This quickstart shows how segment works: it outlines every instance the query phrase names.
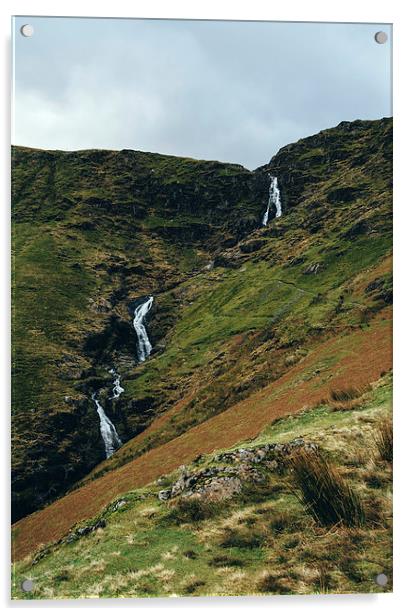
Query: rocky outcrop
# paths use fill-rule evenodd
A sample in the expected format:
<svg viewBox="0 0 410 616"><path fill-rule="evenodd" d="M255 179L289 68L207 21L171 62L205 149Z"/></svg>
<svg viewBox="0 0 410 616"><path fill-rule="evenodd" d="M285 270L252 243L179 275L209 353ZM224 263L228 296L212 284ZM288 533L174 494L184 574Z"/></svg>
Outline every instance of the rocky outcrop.
<svg viewBox="0 0 410 616"><path fill-rule="evenodd" d="M311 197L315 189L315 185L323 181L324 177L330 177L337 170L337 166L348 160L353 167L365 164L373 156L379 155L379 162L373 171L391 177L391 168L392 124L391 117L376 121L367 121L341 122L337 127L325 130L281 148L268 164L258 169L259 172L267 172L278 177L284 215L289 208L295 208L305 199ZM327 193L327 202L334 206L350 203L368 191L367 186L357 186L341 185L340 181Z"/></svg>
<svg viewBox="0 0 410 616"><path fill-rule="evenodd" d="M324 268L323 263L317 262L315 263L309 264L303 272L304 275L315 275L319 273Z"/></svg>
<svg viewBox="0 0 410 616"><path fill-rule="evenodd" d="M53 549L57 546L73 543L86 536L100 529L106 528L108 519L110 515L122 509L127 506L129 497L125 497L114 501L104 509L104 510L99 517L84 524L84 523L71 529L70 532L57 541L46 546L38 551L35 555L32 561L32 566L36 565L39 562L45 557L50 554ZM150 494L146 494L136 495L132 495L132 501L138 500L143 501Z"/></svg>
<svg viewBox="0 0 410 616"><path fill-rule="evenodd" d="M217 454L214 458L215 461L224 461L233 463L240 462L258 463L271 460L280 460L283 462L285 458L292 454L294 450L302 448L308 450L317 450L317 445L311 442L307 442L301 437L285 443L271 443L253 448L242 448L229 452L225 452L221 454Z"/></svg>
<svg viewBox="0 0 410 616"><path fill-rule="evenodd" d="M253 448L243 448L230 452L219 453L211 459L210 463L224 462L228 465L221 466L209 466L196 472L189 469L185 466L180 467L180 475L172 486L159 492L157 497L163 502L179 496L187 497L198 496L220 500L230 498L241 491L246 483L261 483L265 480L264 471L270 471L283 472L289 458L295 450L303 449L309 451L316 451L318 446L311 442L306 442L302 437L286 443L272 443Z"/></svg>
<svg viewBox="0 0 410 616"><path fill-rule="evenodd" d="M393 301L393 282L391 273L383 277L379 277L372 281L365 289L365 293L369 295L373 295L376 300L380 300L386 304L391 304Z"/></svg>
<svg viewBox="0 0 410 616"><path fill-rule="evenodd" d="M34 150L13 146L13 218L20 222L56 219L56 203L50 204L49 196L44 199L44 187L41 182L31 181L30 204L25 184L29 168L31 179L37 173L50 171L52 181L60 187L54 196L58 201L58 213L62 220L76 211L75 220L67 220L73 227L87 231L100 228L104 219L113 217L130 221L135 228L142 228L141 224L153 215L158 218L149 221L151 232L172 241L216 246L222 242L224 234L232 235L237 240L256 228L265 203L269 179L263 175L255 174L239 165L222 163L215 161L202 161L129 150L96 152L92 150L72 152ZM90 196L90 183L97 174L99 179L98 186Z"/></svg>
<svg viewBox="0 0 410 616"><path fill-rule="evenodd" d="M252 253L257 251L261 248L266 244L266 240L262 239L258 239L256 238L239 244L239 247L240 251L246 254Z"/></svg>

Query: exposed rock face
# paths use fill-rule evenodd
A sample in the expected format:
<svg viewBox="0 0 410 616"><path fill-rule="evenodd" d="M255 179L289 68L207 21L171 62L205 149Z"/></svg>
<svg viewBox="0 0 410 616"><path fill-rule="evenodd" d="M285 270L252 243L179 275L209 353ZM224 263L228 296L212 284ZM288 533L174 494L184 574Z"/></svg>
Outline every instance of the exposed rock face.
<svg viewBox="0 0 410 616"><path fill-rule="evenodd" d="M369 295L373 295L376 300L379 300L386 304L391 304L393 301L393 295L392 276L388 274L387 276L377 278L368 285L365 289L365 293Z"/></svg>
<svg viewBox="0 0 410 616"><path fill-rule="evenodd" d="M254 174L240 165L228 164L212 161L203 161L128 150L117 152L88 150L79 152L45 151L13 146L13 216L18 222L61 219L83 230L99 229L104 218L114 216L120 220L126 218L137 228L154 213L162 218L149 225L153 232L171 240L217 245L221 242L223 233L229 232L239 239L258 226L257 222L266 200L266 192L270 178ZM54 191L42 204L40 199L45 188L40 178L41 173L48 174ZM94 197L88 194L96 176L100 179ZM27 179L31 179L30 192L23 186Z"/></svg>
<svg viewBox="0 0 410 616"><path fill-rule="evenodd" d="M83 537L102 529L106 528L107 524L107 519L111 513L114 513L124 508L128 504L127 500L121 499L113 502L103 511L99 517L86 524L79 525L71 529L69 533L57 541L48 545L36 553L31 565L34 566L39 562L53 550L55 546L74 543ZM147 497L144 495L140 495L137 497L132 497L142 501Z"/></svg>

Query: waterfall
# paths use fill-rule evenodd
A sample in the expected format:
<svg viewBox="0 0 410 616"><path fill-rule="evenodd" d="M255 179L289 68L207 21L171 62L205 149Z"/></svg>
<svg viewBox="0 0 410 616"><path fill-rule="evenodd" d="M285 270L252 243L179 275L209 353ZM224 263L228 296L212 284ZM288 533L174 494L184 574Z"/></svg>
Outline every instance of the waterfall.
<svg viewBox="0 0 410 616"><path fill-rule="evenodd" d="M112 393L113 393L111 399L117 399L124 392L124 388L121 386L120 381L120 375L116 372L114 368L113 368L109 370L109 373L113 375L114 377Z"/></svg>
<svg viewBox="0 0 410 616"><path fill-rule="evenodd" d="M100 419L100 431L104 442L106 455L107 459L112 456L116 449L122 446L122 443L113 424L106 414L103 408L96 397L96 393L93 393L92 398L96 406L97 411Z"/></svg>
<svg viewBox="0 0 410 616"><path fill-rule="evenodd" d="M263 226L267 226L270 211L274 205L275 206L276 212L275 217L277 218L282 215L281 203L280 190L279 190L277 177L269 175L271 181L269 189L269 198L266 210L263 217L262 224Z"/></svg>
<svg viewBox="0 0 410 616"><path fill-rule="evenodd" d="M145 318L152 306L154 299L151 295L145 302L141 304L135 309L133 325L137 336L137 353L139 362L145 361L149 356L152 350L152 346L149 340L147 332L144 323Z"/></svg>

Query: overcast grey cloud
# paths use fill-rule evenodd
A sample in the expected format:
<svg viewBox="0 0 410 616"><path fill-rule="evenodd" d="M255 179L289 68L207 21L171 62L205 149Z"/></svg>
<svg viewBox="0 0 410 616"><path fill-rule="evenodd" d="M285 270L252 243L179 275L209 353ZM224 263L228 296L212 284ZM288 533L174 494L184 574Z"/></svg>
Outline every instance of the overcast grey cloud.
<svg viewBox="0 0 410 616"><path fill-rule="evenodd" d="M14 143L34 147L69 150L89 148L132 149L241 163L250 169L266 163L281 146L345 120L372 119L391 115L390 71L391 31L387 25L274 23L47 18L29 18L15 19L14 70L15 78ZM373 37L377 30L387 30L390 39L386 45L377 45ZM23 23L33 23L35 36L26 39L18 33Z"/></svg>

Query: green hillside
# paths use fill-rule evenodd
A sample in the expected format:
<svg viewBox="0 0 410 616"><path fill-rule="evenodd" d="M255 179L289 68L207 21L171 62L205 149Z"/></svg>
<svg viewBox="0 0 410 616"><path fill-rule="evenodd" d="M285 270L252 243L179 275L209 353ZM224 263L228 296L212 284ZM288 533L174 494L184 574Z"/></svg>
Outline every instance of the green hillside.
<svg viewBox="0 0 410 616"><path fill-rule="evenodd" d="M183 467L151 484L118 497L97 516L78 525L60 540L27 557L15 566L13 578L13 597L34 599L265 594L352 593L391 591L392 570L391 555L392 528L391 493L391 465L378 446L380 432L391 412L391 377L387 375L358 398L321 405L292 418L285 418L271 424L255 439L198 459L188 467ZM350 526L345 519L331 526L319 523L301 501L301 489L292 470L292 451L313 446L325 457L355 492L364 510L365 521ZM23 594L20 583L27 578L33 581L33 592ZM383 589L374 580L380 572L387 574L388 582ZM175 495L168 496L173 487Z"/></svg>
<svg viewBox="0 0 410 616"><path fill-rule="evenodd" d="M67 491L130 461L232 407L288 373L321 342L368 329L376 319L385 319L392 300L391 261L391 119L377 121L345 123L283 148L266 166L251 172L239 166L129 151L49 152L16 147L12 151L13 165L13 504L14 519L19 519L51 502ZM154 352L147 362L138 365L132 315L136 300L149 294L155 296L147 327ZM105 409L125 445L106 461L92 394L98 390ZM268 200L269 173L278 176L284 214L262 228L261 221ZM124 392L119 399L110 400L112 384L111 367L119 371ZM387 332L386 366L391 368Z"/></svg>
<svg viewBox="0 0 410 616"><path fill-rule="evenodd" d="M90 393L93 387L105 385L109 378L105 366L123 365L132 376L136 367L135 336L128 308L131 301L147 292L156 293L174 287L208 261L212 246L235 241L256 224L265 199L264 182L239 166L126 151L116 152L89 151L76 153L47 152L15 147L13 151L13 363L13 425L14 515L19 517L54 497L103 458L103 449ZM140 412L145 410L143 400L132 407L117 408L112 411L120 420L124 440L142 429L150 417L140 418ZM174 323L176 306L169 301L156 307L154 342L159 342ZM240 199L233 198L233 186L238 187ZM234 217L228 216L233 208L238 214Z"/></svg>

